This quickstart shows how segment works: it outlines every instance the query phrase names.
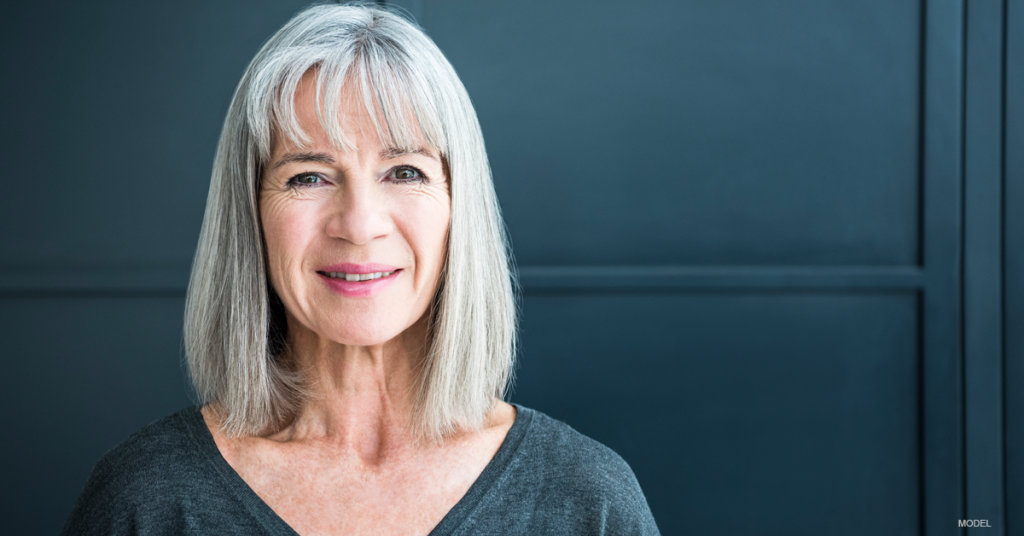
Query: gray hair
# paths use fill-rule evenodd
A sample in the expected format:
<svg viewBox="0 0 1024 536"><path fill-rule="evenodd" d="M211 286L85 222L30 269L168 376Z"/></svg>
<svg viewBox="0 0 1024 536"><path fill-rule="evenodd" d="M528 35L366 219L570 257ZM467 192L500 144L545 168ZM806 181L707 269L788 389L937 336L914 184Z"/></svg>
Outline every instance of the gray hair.
<svg viewBox="0 0 1024 536"><path fill-rule="evenodd" d="M339 121L339 99L343 85L355 88L381 136L399 148L414 148L416 132L441 154L450 182L451 212L446 254L438 292L430 308L430 342L421 368L415 422L422 437L440 440L459 429L478 428L507 388L515 356L516 310L508 247L478 120L465 88L440 50L417 26L395 13L370 5L316 5L298 13L265 43L244 73L231 102L218 145L204 219L187 294L184 339L188 365L196 391L204 403L215 403L227 434L238 436L265 433L287 425L303 402L303 377L283 360L284 310L269 285L258 203L260 176L270 156L273 135L283 135L301 147L311 139L299 126L294 109L294 95L302 75L315 71L319 121L333 144L344 149L351 148Z"/></svg>

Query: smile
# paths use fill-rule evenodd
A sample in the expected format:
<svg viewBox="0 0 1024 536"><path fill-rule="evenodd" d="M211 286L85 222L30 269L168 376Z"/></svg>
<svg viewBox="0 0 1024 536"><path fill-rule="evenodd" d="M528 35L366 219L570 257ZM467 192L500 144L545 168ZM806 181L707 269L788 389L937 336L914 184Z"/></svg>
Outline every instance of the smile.
<svg viewBox="0 0 1024 536"><path fill-rule="evenodd" d="M347 281L366 281L388 277L396 271L389 271L387 272L378 272L358 274L353 273L333 272L317 272L320 274L328 277L332 279L343 279Z"/></svg>

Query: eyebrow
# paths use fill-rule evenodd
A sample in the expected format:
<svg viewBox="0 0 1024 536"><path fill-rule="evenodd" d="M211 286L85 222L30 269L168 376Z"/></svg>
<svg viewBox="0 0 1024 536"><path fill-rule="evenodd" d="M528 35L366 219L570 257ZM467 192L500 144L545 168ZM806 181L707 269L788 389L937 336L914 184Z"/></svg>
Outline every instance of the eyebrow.
<svg viewBox="0 0 1024 536"><path fill-rule="evenodd" d="M270 168L276 169L288 164L295 163L306 163L311 162L327 164L334 164L335 160L329 155L325 153L305 152L301 153L290 153L285 155ZM393 147L388 147L380 150L379 157L382 159L392 159L411 154L418 154L435 160L439 160L437 156L431 151L424 148L404 149Z"/></svg>
<svg viewBox="0 0 1024 536"><path fill-rule="evenodd" d="M431 158L438 161L438 157L431 151L424 148L404 149L393 147L387 147L380 151L379 156L382 160L387 159L392 159L411 154L416 154Z"/></svg>
<svg viewBox="0 0 1024 536"><path fill-rule="evenodd" d="M312 162L328 164L334 164L335 160L330 155L323 153L303 152L305 153L291 153L287 154L274 164L271 169L276 169L282 166L292 163L297 163Z"/></svg>

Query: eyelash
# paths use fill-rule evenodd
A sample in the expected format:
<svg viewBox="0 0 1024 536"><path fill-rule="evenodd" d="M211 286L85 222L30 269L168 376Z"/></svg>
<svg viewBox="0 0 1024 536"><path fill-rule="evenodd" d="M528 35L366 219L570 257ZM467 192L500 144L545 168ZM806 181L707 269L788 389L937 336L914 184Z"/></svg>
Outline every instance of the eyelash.
<svg viewBox="0 0 1024 536"><path fill-rule="evenodd" d="M387 175L389 177L397 173L402 170L413 170L418 176L417 178L409 179L392 179L396 182L401 183L428 182L429 180L424 172L420 169L414 166L408 165L402 165L392 168Z"/></svg>
<svg viewBox="0 0 1024 536"><path fill-rule="evenodd" d="M315 187L321 183L310 184L306 184L298 182L299 179L305 177L315 177L321 181L326 180L320 174L314 173L302 173L292 177L287 181L286 186L288 188L306 188Z"/></svg>
<svg viewBox="0 0 1024 536"><path fill-rule="evenodd" d="M415 166L405 165L395 167L388 171L385 177L389 177L400 171L406 169L414 171L418 176L417 178L407 179L401 179L395 178L391 180L400 184L422 182L426 182L429 180L424 172ZM315 187L320 183L306 184L298 182L300 178L307 177L315 177L320 181L327 181L322 175L317 173L300 173L288 179L286 186L289 188L306 188Z"/></svg>

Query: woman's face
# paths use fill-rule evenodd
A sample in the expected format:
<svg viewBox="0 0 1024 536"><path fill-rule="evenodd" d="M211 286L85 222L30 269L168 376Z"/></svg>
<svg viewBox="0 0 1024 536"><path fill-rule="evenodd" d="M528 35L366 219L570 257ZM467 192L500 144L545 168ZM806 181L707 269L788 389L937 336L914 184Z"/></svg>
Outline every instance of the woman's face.
<svg viewBox="0 0 1024 536"><path fill-rule="evenodd" d="M313 75L305 76L296 95L296 113L304 131L313 138L309 147L296 148L283 136L276 136L269 162L263 172L259 208L266 244L271 282L289 314L290 330L295 322L334 342L360 346L380 344L396 337L424 315L436 291L445 253L451 206L448 185L438 152L423 142L414 153L401 151L382 143L366 110L356 103L343 106L341 123L355 150L348 152L332 147L316 116ZM342 102L359 102L344 95Z"/></svg>

